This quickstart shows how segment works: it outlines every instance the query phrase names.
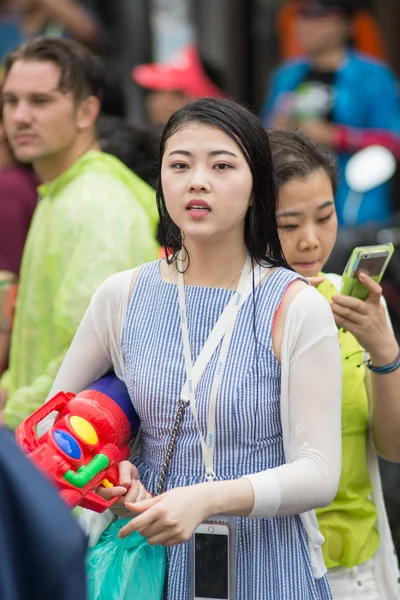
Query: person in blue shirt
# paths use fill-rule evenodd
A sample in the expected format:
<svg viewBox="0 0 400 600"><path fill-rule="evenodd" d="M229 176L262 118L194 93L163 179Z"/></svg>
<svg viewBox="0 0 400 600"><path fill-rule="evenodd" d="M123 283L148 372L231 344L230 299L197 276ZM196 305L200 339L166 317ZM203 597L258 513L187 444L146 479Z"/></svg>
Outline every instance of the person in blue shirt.
<svg viewBox="0 0 400 600"><path fill-rule="evenodd" d="M86 600L87 596L85 571L86 537L70 512L67 506L59 497L54 487L36 468L15 444L12 432L4 426L4 413L0 405L0 596L1 600Z"/></svg>
<svg viewBox="0 0 400 600"><path fill-rule="evenodd" d="M357 53L350 48L352 20L355 10L362 4L361 0L301 0L297 21L298 34L307 50L307 55L299 60L285 62L274 74L262 112L262 117L266 126L294 129L299 128L323 148L336 152L340 178L338 191L335 199L340 226L350 226L373 222L385 222L391 214L391 199L390 184L385 184L365 193L360 204L351 194L344 178L346 164L354 151L371 144L378 138L385 144L385 139L390 140L400 132L400 114L397 84L395 77L389 68L378 61Z"/></svg>
<svg viewBox="0 0 400 600"><path fill-rule="evenodd" d="M99 22L85 4L72 0L14 0L0 17L0 65L4 62L5 56L21 44L31 38L40 35L49 35L57 37L70 36L89 46L97 46L102 34Z"/></svg>

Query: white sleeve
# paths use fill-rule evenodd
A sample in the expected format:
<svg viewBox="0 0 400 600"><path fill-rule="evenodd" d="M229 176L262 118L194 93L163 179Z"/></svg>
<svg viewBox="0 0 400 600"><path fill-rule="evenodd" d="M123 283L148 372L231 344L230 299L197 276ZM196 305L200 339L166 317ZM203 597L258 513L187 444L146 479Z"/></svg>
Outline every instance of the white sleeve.
<svg viewBox="0 0 400 600"><path fill-rule="evenodd" d="M55 380L48 399L61 391L79 392L85 388L112 368L120 379L124 380L124 365L121 347L121 338L132 287L133 276L136 268L113 275L103 282L93 296ZM80 514L78 521L89 539L89 547L94 547L102 533L115 518L112 512L107 510L102 513L98 513L85 509ZM52 413L37 426L39 436L52 426L56 413Z"/></svg>
<svg viewBox="0 0 400 600"><path fill-rule="evenodd" d="M94 381L112 369L120 379L124 380L124 367L121 346L121 337L130 294L131 283L135 269L115 274L103 282L93 296L52 386L47 401L60 391L77 393L83 390ZM56 413L52 413L38 425L38 435L40 436L52 426Z"/></svg>
<svg viewBox="0 0 400 600"><path fill-rule="evenodd" d="M134 270L130 270L113 275L103 282L93 296L51 389L50 398L60 391L68 391L76 393L81 391L112 368L120 379L124 379L124 368L121 347L121 338L129 297L129 291Z"/></svg>
<svg viewBox="0 0 400 600"><path fill-rule="evenodd" d="M281 415L286 464L266 471L246 476L253 486L255 501L250 517L264 518L297 514L328 505L336 496L341 470L341 356L337 330L328 302L313 288L307 287L294 298L286 315L281 354Z"/></svg>

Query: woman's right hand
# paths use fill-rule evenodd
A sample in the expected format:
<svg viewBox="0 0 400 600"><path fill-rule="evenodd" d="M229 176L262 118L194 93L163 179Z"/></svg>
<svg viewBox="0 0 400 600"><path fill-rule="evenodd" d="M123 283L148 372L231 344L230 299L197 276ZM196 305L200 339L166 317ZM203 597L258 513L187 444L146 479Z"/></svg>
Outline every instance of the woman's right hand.
<svg viewBox="0 0 400 600"><path fill-rule="evenodd" d="M130 518L136 515L131 512L125 507L125 503L129 502L133 503L150 498L152 497L139 480L139 474L137 469L130 461L123 461L118 465L119 475L119 485L111 488L100 487L96 490L99 495L108 501L116 496L120 497L109 509L118 516L125 518Z"/></svg>

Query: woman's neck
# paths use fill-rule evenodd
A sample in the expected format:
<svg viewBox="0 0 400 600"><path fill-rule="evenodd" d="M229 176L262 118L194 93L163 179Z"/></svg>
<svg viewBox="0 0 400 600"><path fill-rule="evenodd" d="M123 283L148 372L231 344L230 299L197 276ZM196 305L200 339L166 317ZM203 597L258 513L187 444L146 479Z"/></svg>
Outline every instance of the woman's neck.
<svg viewBox="0 0 400 600"><path fill-rule="evenodd" d="M200 245L192 243L184 243L185 247L189 255L189 262L178 266L181 271L182 267L184 271L185 284L206 287L215 287L231 289L236 289L242 271L246 260L247 250L243 239L242 243L238 243L234 245L220 243L214 244L209 243ZM182 255L185 259L185 250L183 250Z"/></svg>

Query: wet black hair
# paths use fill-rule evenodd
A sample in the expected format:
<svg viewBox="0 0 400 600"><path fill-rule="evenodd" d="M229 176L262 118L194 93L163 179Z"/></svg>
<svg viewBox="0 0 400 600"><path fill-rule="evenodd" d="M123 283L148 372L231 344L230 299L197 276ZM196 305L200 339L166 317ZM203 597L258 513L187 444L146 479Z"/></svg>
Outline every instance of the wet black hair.
<svg viewBox="0 0 400 600"><path fill-rule="evenodd" d="M272 160L268 136L257 116L236 102L226 99L202 98L188 104L173 113L166 125L161 138L159 156L158 171L157 204L165 250L172 249L172 255L167 259L170 263L175 261L178 253L183 245L181 232L167 212L161 180L161 166L167 140L181 129L195 123L217 128L229 136L238 146L248 164L253 178L252 201L246 213L244 234L246 247L252 259L260 264L267 262L275 266L290 268L284 257L278 233L276 217L276 206L277 198L273 175Z"/></svg>
<svg viewBox="0 0 400 600"><path fill-rule="evenodd" d="M275 184L278 191L281 186L291 180L297 178L305 179L316 170L323 170L327 175L331 182L334 195L338 185L338 180L337 169L332 155L319 149L306 135L299 130L293 131L278 129L270 129L268 133L273 163Z"/></svg>

